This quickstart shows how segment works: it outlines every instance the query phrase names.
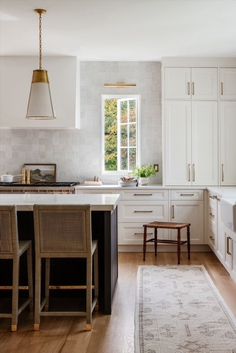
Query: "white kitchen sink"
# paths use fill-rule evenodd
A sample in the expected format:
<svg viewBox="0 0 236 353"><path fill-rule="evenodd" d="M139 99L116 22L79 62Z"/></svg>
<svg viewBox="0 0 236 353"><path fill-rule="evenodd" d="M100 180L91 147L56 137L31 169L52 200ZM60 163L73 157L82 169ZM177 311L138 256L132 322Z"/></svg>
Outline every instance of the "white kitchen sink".
<svg viewBox="0 0 236 353"><path fill-rule="evenodd" d="M222 221L225 225L226 227L230 229L234 232L236 232L236 198L222 198L221 201L221 215Z"/></svg>

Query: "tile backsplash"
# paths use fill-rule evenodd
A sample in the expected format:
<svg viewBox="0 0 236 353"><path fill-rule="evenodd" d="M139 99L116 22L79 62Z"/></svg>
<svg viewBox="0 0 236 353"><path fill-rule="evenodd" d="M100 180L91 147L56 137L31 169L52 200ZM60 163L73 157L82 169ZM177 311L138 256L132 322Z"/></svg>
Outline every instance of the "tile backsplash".
<svg viewBox="0 0 236 353"><path fill-rule="evenodd" d="M159 163L160 169L156 182L161 182L161 142L161 64L157 62L80 62L80 90L81 126L80 130L4 129L0 130L0 174L10 173L18 175L23 163L57 163L58 180L80 180L97 176L108 182L116 182L118 178L102 174L102 149L101 140L102 136L101 99L101 94L139 94L141 98L141 164ZM123 82L135 82L137 87L124 89L104 88L104 82Z"/></svg>

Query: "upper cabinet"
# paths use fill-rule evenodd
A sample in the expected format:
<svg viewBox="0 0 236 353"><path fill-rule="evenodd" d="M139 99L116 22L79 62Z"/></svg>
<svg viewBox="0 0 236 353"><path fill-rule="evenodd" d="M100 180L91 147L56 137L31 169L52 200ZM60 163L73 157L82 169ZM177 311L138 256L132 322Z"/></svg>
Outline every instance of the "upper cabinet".
<svg viewBox="0 0 236 353"><path fill-rule="evenodd" d="M236 100L236 68L221 68L220 71L220 96L221 100Z"/></svg>
<svg viewBox="0 0 236 353"><path fill-rule="evenodd" d="M190 85L191 73L191 69L187 68L166 68L164 74L164 94L166 99L191 99Z"/></svg>
<svg viewBox="0 0 236 353"><path fill-rule="evenodd" d="M30 120L26 119L26 114L33 70L38 68L38 57L25 57L0 57L0 128L53 128L57 129L62 128L79 128L79 100L80 96L79 87L79 64L76 57L45 57L43 65L46 70L48 70L51 91L53 104L56 116L56 120Z"/></svg>
<svg viewBox="0 0 236 353"><path fill-rule="evenodd" d="M217 100L217 68L166 68L164 74L164 93L165 99L184 100Z"/></svg>
<svg viewBox="0 0 236 353"><path fill-rule="evenodd" d="M197 100L217 100L217 69L215 68L192 68L191 83L191 89L192 99Z"/></svg>

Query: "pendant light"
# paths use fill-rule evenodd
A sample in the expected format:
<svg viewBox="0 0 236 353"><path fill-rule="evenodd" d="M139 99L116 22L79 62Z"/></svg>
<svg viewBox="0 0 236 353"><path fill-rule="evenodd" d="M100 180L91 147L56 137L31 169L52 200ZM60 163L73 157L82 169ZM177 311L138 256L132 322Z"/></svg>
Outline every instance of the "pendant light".
<svg viewBox="0 0 236 353"><path fill-rule="evenodd" d="M33 71L32 81L31 86L26 117L27 119L46 120L56 119L54 112L51 95L49 82L47 70L42 69L42 15L46 13L46 9L36 9L34 10L39 16L39 69Z"/></svg>

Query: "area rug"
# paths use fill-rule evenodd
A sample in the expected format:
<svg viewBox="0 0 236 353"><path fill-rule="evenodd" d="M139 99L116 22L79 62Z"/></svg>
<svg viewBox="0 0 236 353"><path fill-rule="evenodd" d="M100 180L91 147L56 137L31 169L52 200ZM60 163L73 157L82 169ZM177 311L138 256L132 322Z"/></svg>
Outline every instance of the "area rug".
<svg viewBox="0 0 236 353"><path fill-rule="evenodd" d="M135 314L135 353L236 353L236 322L213 283L204 267L205 266L140 266L138 272L138 281Z"/></svg>

